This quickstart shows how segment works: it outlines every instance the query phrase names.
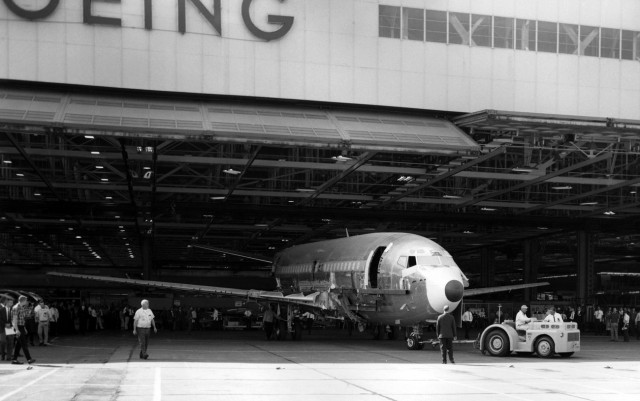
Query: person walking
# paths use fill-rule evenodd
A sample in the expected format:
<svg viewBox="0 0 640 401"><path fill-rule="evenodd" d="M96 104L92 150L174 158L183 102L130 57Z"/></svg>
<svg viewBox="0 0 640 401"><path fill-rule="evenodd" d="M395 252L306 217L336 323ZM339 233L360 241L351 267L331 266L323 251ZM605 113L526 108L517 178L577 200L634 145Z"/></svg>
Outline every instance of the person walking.
<svg viewBox="0 0 640 401"><path fill-rule="evenodd" d="M153 312L149 308L149 301L145 299L141 301L141 308L136 311L133 320L133 334L138 336L138 339L140 347L140 359L148 359L149 356L147 352L151 326L153 328L155 333L157 333L157 329L155 324Z"/></svg>
<svg viewBox="0 0 640 401"><path fill-rule="evenodd" d="M264 312L263 317L263 328L264 328L267 340L270 340L272 335L274 326L274 322L276 319L275 315L272 309L271 310L271 305L268 305L267 310Z"/></svg>
<svg viewBox="0 0 640 401"><path fill-rule="evenodd" d="M31 364L35 362L35 359L32 359L29 350L27 337L29 333L26 324L26 317L34 311L29 307L27 297L23 295L21 295L18 300L18 304L15 305L12 310L12 325L16 333L17 342L13 353L12 364L17 365L24 364L18 360L21 349L23 351L28 363Z"/></svg>
<svg viewBox="0 0 640 401"><path fill-rule="evenodd" d="M49 340L50 310L48 306L44 301L45 300L40 300L38 306L34 309L35 313L35 317L38 324L37 332L39 340L39 346L45 346L50 345Z"/></svg>
<svg viewBox="0 0 640 401"><path fill-rule="evenodd" d="M624 338L624 342L629 342L630 317L628 313L626 307L622 312L622 328L621 330L623 334Z"/></svg>
<svg viewBox="0 0 640 401"><path fill-rule="evenodd" d="M447 352L449 357L449 361L454 365L453 350L453 340L457 339L457 336L455 320L449 313L449 305L444 305L443 312L437 319L436 326L436 333L440 342L441 355L443 364L447 364Z"/></svg>
<svg viewBox="0 0 640 401"><path fill-rule="evenodd" d="M467 307L465 312L462 316L462 322L465 333L465 339L469 340L469 333L473 320L473 315L471 311L470 312L470 307Z"/></svg>
<svg viewBox="0 0 640 401"><path fill-rule="evenodd" d="M1 294L0 299L0 361L8 360L12 355L15 336L13 333L12 316L13 298L8 295Z"/></svg>

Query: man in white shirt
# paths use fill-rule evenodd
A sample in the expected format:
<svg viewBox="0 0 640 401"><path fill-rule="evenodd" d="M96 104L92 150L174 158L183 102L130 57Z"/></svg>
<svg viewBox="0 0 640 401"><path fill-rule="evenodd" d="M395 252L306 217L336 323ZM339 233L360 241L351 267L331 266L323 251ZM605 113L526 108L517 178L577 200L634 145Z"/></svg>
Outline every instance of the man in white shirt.
<svg viewBox="0 0 640 401"><path fill-rule="evenodd" d="M49 334L54 338L57 334L57 323L59 316L59 312L56 307L55 303L53 303L49 308Z"/></svg>
<svg viewBox="0 0 640 401"><path fill-rule="evenodd" d="M515 322L516 328L516 330L528 330L529 326L529 322L533 321L534 319L527 317L526 313L527 313L528 308L526 305L522 305L521 310L517 313Z"/></svg>
<svg viewBox="0 0 640 401"><path fill-rule="evenodd" d="M39 346L45 346L49 345L49 329L50 311L44 300L41 299L38 306L34 309L35 315L35 319L38 325L37 332L39 339Z"/></svg>
<svg viewBox="0 0 640 401"><path fill-rule="evenodd" d="M157 329L155 324L153 312L149 308L149 301L145 299L141 301L141 308L136 311L134 317L133 330L133 334L138 336L138 339L140 347L140 359L148 359L147 349L149 340L151 327L153 327L155 333L157 333Z"/></svg>
<svg viewBox="0 0 640 401"><path fill-rule="evenodd" d="M556 307L552 307L548 309L547 315L543 321L546 322L550 322L559 323L563 322L563 320L560 314L556 313L555 308Z"/></svg>
<svg viewBox="0 0 640 401"><path fill-rule="evenodd" d="M597 334L599 334L603 333L605 329L604 326L604 313L601 308L602 307L598 307L594 313L594 317L596 322L597 330Z"/></svg>
<svg viewBox="0 0 640 401"><path fill-rule="evenodd" d="M473 315L468 306L466 310L462 316L462 323L465 333L465 339L469 339L469 332L473 319Z"/></svg>

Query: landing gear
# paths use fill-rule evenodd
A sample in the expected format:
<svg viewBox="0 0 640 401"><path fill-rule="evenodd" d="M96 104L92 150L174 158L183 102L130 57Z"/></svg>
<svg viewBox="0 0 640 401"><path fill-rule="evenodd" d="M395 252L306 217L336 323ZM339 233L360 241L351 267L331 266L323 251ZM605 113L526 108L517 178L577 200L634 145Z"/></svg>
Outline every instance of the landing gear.
<svg viewBox="0 0 640 401"><path fill-rule="evenodd" d="M406 337L406 345L409 350L420 350L424 348L424 342L422 341L421 330L421 326L414 326L410 333Z"/></svg>

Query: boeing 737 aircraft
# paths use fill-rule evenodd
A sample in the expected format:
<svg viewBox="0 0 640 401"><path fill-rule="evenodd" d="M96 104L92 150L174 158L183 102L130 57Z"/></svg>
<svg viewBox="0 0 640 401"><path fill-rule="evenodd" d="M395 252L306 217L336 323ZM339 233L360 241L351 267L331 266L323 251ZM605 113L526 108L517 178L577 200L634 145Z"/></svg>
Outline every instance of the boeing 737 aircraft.
<svg viewBox="0 0 640 401"><path fill-rule="evenodd" d="M461 304L463 297L546 285L549 283L536 283L476 289L465 289L469 284L468 280L447 251L435 242L417 235L404 233L373 233L350 237L317 242L291 247L277 254L274 261L256 258L261 261L272 263L272 273L278 284L279 292L238 289L155 281L53 272L49 275L95 280L130 285L146 286L201 293L219 294L271 302L288 306L288 331L296 332L291 322L294 309L313 309L318 313L340 315L355 322L372 324L376 327L388 325L392 327L400 326L413 327L413 343L408 339L408 346L415 350L414 343L419 342L422 326L434 322L446 304L452 312ZM234 255L231 251L201 245L193 246ZM234 253L239 256L248 257L242 254Z"/></svg>

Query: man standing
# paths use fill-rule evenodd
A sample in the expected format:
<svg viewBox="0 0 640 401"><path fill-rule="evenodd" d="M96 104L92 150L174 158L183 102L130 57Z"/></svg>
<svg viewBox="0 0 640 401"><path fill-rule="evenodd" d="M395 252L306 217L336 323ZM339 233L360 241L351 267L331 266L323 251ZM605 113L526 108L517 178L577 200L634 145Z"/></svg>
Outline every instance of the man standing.
<svg viewBox="0 0 640 401"><path fill-rule="evenodd" d="M269 304L266 311L264 312L263 317L263 328L264 328L267 340L270 340L273 330L274 326L274 322L276 318L274 313L271 308L271 305Z"/></svg>
<svg viewBox="0 0 640 401"><path fill-rule="evenodd" d="M38 323L38 327L37 331L39 339L39 346L45 346L49 345L49 329L50 311L44 300L40 300L38 306L34 310L35 314L35 318Z"/></svg>
<svg viewBox="0 0 640 401"><path fill-rule="evenodd" d="M13 298L7 295L0 295L0 317L0 360L4 361L12 357L13 345L15 336L9 333L13 331L11 309L13 305Z"/></svg>
<svg viewBox="0 0 640 401"><path fill-rule="evenodd" d="M469 307L467 307L465 312L462 316L462 322L465 332L465 339L469 340L469 332L473 319L473 315Z"/></svg>
<svg viewBox="0 0 640 401"><path fill-rule="evenodd" d="M620 315L615 307L613 310L610 316L611 321L610 326L610 331L611 337L610 341L615 341L617 342L619 338L618 335L618 328L620 317Z"/></svg>
<svg viewBox="0 0 640 401"><path fill-rule="evenodd" d="M153 326L154 332L157 333L157 329L155 324L153 312L149 308L149 303L146 299L141 301L141 308L137 310L134 316L133 330L133 334L138 336L138 340L140 345L140 359L147 359L148 357L147 350L151 327Z"/></svg>
<svg viewBox="0 0 640 401"><path fill-rule="evenodd" d="M440 341L440 346L443 365L447 363L447 351L448 353L450 362L455 364L453 357L453 340L457 338L455 319L448 313L449 309L449 305L444 305L443 312L438 318L436 324L436 332Z"/></svg>
<svg viewBox="0 0 640 401"><path fill-rule="evenodd" d="M601 307L598 306L596 311L594 312L594 316L596 324L597 329L596 330L596 334L599 334L604 331L603 328L604 324L603 323L604 314L601 308Z"/></svg>
<svg viewBox="0 0 640 401"><path fill-rule="evenodd" d="M516 328L516 330L528 330L529 326L529 321L530 323L533 319L528 317L526 314L528 309L529 308L525 305L521 305L521 310L517 313L515 322Z"/></svg>
<svg viewBox="0 0 640 401"><path fill-rule="evenodd" d="M555 307L551 306L548 310L547 315L543 321L546 322L550 322L559 323L563 322L562 316L560 316L560 314L555 311Z"/></svg>
<svg viewBox="0 0 640 401"><path fill-rule="evenodd" d="M34 311L28 306L27 296L21 295L18 300L18 304L14 306L11 313L12 317L12 323L18 341L14 349L12 364L17 365L24 364L18 360L18 357L22 348L23 351L28 363L30 364L35 362L35 359L32 359L29 350L27 337L29 333L26 327L26 317Z"/></svg>

